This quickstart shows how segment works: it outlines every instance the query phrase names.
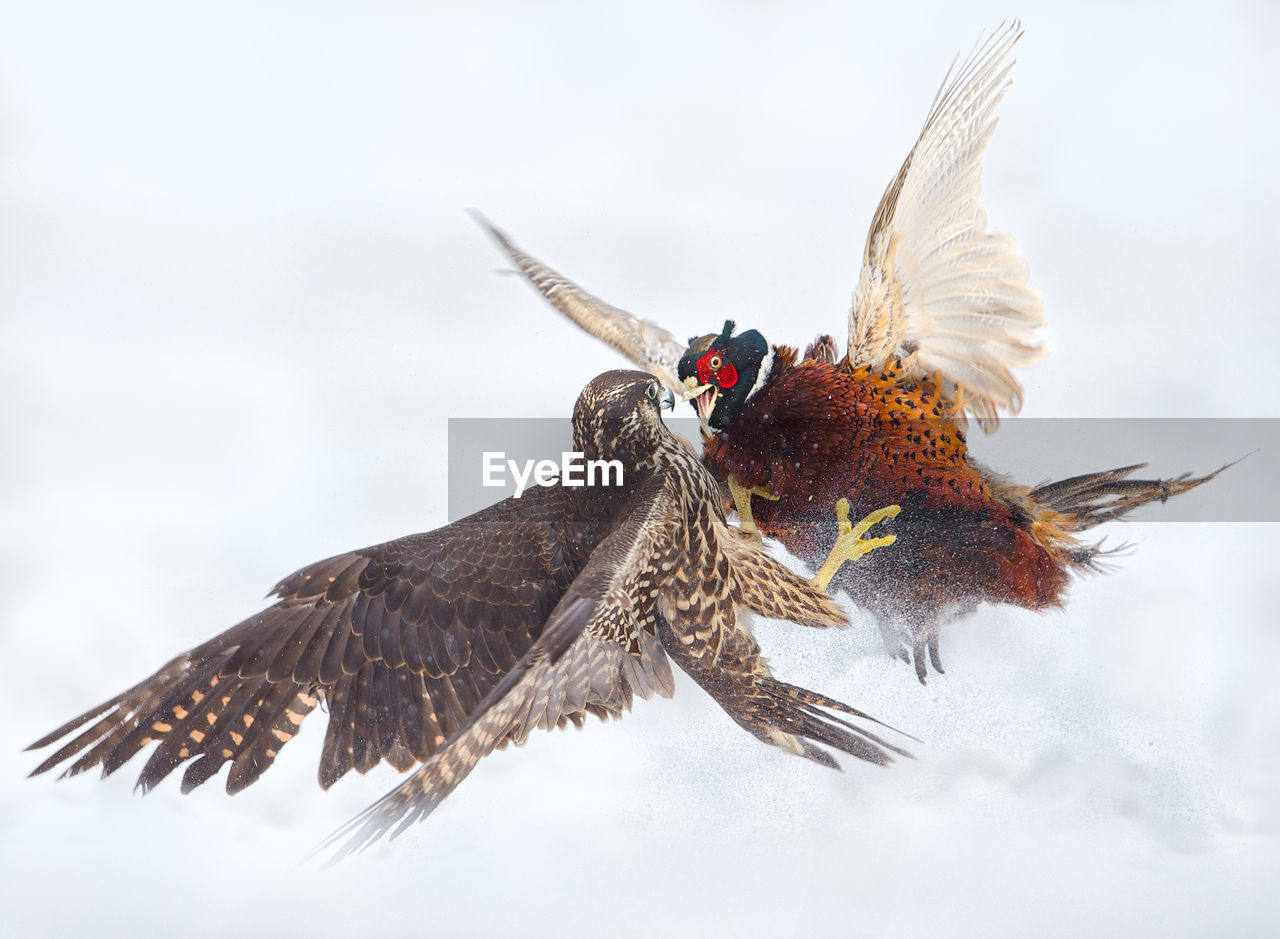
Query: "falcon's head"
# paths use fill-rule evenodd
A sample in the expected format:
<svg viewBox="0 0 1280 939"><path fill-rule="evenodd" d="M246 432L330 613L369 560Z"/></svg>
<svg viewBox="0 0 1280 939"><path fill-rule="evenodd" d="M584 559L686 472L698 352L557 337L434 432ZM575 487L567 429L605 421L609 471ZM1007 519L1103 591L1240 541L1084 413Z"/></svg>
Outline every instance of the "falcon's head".
<svg viewBox="0 0 1280 939"><path fill-rule="evenodd" d="M687 350L678 365L678 375L687 390L694 398L693 403L703 424L714 430L723 430L736 416L746 402L768 380L773 358L772 347L757 330L748 330L734 337L734 321L726 321L721 333L691 339Z"/></svg>
<svg viewBox="0 0 1280 939"><path fill-rule="evenodd" d="M674 396L653 376L640 371L616 370L597 375L582 391L575 404L573 415L574 446L589 459L621 460L625 467L648 467L654 465L656 455L673 447L680 448L677 438L664 426L659 409L674 407Z"/></svg>

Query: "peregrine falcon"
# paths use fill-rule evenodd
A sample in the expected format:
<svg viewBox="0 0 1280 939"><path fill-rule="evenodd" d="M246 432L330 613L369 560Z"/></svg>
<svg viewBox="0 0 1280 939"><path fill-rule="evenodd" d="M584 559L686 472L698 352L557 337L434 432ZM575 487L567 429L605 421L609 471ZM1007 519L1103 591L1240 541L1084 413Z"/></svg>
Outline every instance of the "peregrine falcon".
<svg viewBox="0 0 1280 939"><path fill-rule="evenodd" d="M835 700L774 679L739 613L750 612L818 627L845 625L846 615L822 590L840 563L894 540L861 537L873 523L896 512L892 506L852 526L841 512L838 547L815 581L807 581L764 553L757 540L726 524L721 489L693 452L660 419L660 405L672 401L659 382L643 372L615 371L598 376L581 392L573 412L574 447L588 459L620 460L624 468L622 486L540 486L439 529L332 557L304 568L275 585L276 604L171 661L147 679L35 741L32 750L71 738L33 771L32 776L69 762L62 775L75 775L99 765L107 775L155 742L137 782L145 792L185 762L182 791L187 792L230 764L225 788L233 794L256 781L321 701L330 713L318 778L326 788L352 768L365 773L383 759L401 771L424 764L400 786L337 834L354 836L343 853L428 815L484 755L509 742L523 743L533 729L581 725L587 713L606 719L629 709L633 695L672 694L671 658L713 696L733 719L759 739L833 767L836 761L817 743L881 765L906 752L849 719L875 720Z"/></svg>

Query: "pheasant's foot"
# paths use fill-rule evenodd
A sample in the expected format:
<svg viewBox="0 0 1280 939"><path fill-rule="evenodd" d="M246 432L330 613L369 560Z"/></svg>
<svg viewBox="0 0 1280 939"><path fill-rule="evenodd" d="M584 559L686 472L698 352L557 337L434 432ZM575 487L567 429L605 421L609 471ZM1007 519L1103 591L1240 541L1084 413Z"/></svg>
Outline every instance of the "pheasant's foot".
<svg viewBox="0 0 1280 939"><path fill-rule="evenodd" d="M849 505L847 499L841 498L836 505L839 533L834 547L813 581L819 589L825 590L844 561L852 561L877 548L893 544L897 540L894 534L871 539L862 539L863 535L873 526L883 520L897 516L900 511L900 505L885 506L867 515L854 526L849 523Z"/></svg>
<svg viewBox="0 0 1280 939"><path fill-rule="evenodd" d="M877 624L887 653L893 658L910 665L912 661L910 647L903 641L907 634L904 628L893 622L884 620L877 617Z"/></svg>
<svg viewBox="0 0 1280 939"><path fill-rule="evenodd" d="M918 678L919 682L923 685L927 683L927 664L925 646L924 642L916 642L913 647L914 668Z"/></svg>
<svg viewBox="0 0 1280 939"><path fill-rule="evenodd" d="M945 674L940 657L939 640L937 635L933 635L926 640L916 642L913 647L914 669L921 684L926 684L928 664L932 664L935 671L939 674ZM926 662L926 653L928 657Z"/></svg>
<svg viewBox="0 0 1280 939"><path fill-rule="evenodd" d="M738 481L736 476L730 475L727 481L739 518L740 527L742 531L749 534L758 532L751 508L751 499L753 495L762 497L771 501L776 501L781 497L772 493L767 486L760 485L750 488L743 487Z"/></svg>
<svg viewBox="0 0 1280 939"><path fill-rule="evenodd" d="M933 635L928 641L927 646L930 661L935 671L939 674L946 674L941 662L939 644L939 639L937 635Z"/></svg>

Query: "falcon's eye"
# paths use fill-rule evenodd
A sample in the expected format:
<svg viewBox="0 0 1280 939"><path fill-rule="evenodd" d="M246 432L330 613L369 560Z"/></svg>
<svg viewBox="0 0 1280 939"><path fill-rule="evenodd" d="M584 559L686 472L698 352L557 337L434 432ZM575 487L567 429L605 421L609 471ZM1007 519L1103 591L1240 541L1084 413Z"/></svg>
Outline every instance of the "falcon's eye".
<svg viewBox="0 0 1280 939"><path fill-rule="evenodd" d="M714 355L708 363L710 368L714 371L718 370L722 367L723 361L719 355Z"/></svg>
<svg viewBox="0 0 1280 939"><path fill-rule="evenodd" d="M646 396L651 400L657 401L659 394L659 382L655 380L649 384L646 390Z"/></svg>

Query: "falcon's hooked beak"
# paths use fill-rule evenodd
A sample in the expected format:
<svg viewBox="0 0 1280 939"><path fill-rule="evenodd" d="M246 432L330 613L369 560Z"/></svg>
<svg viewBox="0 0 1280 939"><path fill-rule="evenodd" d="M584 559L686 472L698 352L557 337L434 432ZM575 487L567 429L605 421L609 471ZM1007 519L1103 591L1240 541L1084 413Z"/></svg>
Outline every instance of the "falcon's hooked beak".
<svg viewBox="0 0 1280 939"><path fill-rule="evenodd" d="M668 388L664 386L662 396L660 400L660 409L674 411L676 400L675 394Z"/></svg>

